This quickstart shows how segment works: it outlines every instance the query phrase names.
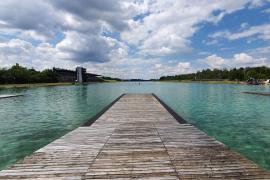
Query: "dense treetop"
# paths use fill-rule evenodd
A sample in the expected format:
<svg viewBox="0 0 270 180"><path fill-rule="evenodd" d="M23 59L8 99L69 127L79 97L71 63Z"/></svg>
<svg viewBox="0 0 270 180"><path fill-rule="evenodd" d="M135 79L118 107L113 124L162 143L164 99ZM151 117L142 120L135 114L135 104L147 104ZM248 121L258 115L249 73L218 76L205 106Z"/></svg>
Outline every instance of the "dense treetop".
<svg viewBox="0 0 270 180"><path fill-rule="evenodd" d="M164 76L159 79L162 80L234 80L245 81L251 78L262 79L260 80L270 79L270 68L268 67L263 66L261 67L250 67L242 68L224 69L212 69L214 70L208 69L204 70L196 72L196 73L185 74L172 76Z"/></svg>
<svg viewBox="0 0 270 180"><path fill-rule="evenodd" d="M262 79L260 80L270 79L270 68L263 66L261 67L252 67L227 69L208 69L196 72L196 73L185 74L170 76L162 76L159 80L232 80L245 81L251 78ZM33 68L28 69L28 68L20 66L18 63L10 68L0 68L0 84L4 84L37 83L53 83L58 81L57 73L50 69L46 69L42 71L38 71ZM105 79L114 79L119 81L121 79L106 77L102 77Z"/></svg>
<svg viewBox="0 0 270 180"><path fill-rule="evenodd" d="M4 68L0 68L0 84L14 84L33 83L50 83L57 82L57 75L54 71L50 69L46 69L42 71L37 71L33 68L29 69L21 66L18 64L15 65L8 69Z"/></svg>

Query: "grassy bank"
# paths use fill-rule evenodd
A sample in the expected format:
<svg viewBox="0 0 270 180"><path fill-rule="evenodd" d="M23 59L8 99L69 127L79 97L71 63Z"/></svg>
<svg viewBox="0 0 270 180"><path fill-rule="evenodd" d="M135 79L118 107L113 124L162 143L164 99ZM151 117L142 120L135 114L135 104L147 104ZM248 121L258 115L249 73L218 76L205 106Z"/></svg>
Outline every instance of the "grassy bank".
<svg viewBox="0 0 270 180"><path fill-rule="evenodd" d="M11 88L26 88L39 87L56 86L63 86L76 85L76 83L68 82L63 82L61 83L41 83L25 84L0 84L0 89ZM104 80L104 82L88 82L91 83L116 83L121 81L111 80ZM88 84L87 82L86 84Z"/></svg>
<svg viewBox="0 0 270 180"><path fill-rule="evenodd" d="M201 81L197 80L199 81L185 80L166 80L162 81L159 82L171 82L186 83L196 83L211 84L241 84L241 82L235 81L223 80L225 81Z"/></svg>
<svg viewBox="0 0 270 180"><path fill-rule="evenodd" d="M61 86L70 85L74 85L74 83L37 83L33 84L0 84L0 88L25 88L38 87L53 86Z"/></svg>

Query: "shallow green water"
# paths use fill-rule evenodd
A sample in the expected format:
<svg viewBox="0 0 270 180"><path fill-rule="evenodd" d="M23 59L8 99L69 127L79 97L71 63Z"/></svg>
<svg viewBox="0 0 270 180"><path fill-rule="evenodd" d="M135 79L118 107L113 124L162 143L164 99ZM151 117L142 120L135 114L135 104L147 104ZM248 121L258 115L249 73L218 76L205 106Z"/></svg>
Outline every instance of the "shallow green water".
<svg viewBox="0 0 270 180"><path fill-rule="evenodd" d="M69 86L16 89L0 90L0 94L25 94L25 96L5 99L0 99L0 169L5 168L20 159L68 132L80 126L117 97L123 93L155 93L165 102L185 119L218 140L244 155L266 169L270 170L270 97L245 94L240 92L247 91L270 92L270 87L266 86L255 86L219 84L166 83L152 82L145 83L114 83L92 84L85 86Z"/></svg>

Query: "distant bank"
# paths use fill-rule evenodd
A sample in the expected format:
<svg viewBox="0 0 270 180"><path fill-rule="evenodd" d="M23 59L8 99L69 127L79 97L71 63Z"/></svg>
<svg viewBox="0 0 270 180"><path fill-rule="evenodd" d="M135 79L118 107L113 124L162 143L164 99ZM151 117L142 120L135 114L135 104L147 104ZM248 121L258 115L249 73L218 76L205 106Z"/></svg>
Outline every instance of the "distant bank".
<svg viewBox="0 0 270 180"><path fill-rule="evenodd" d="M34 83L30 84L0 84L0 88L23 88L38 87L53 86L59 86L70 85L74 85L74 83Z"/></svg>
<svg viewBox="0 0 270 180"><path fill-rule="evenodd" d="M198 83L213 84L245 84L245 82L236 81L224 80L216 81L218 80L163 80L159 82L170 82L185 83Z"/></svg>
<svg viewBox="0 0 270 180"><path fill-rule="evenodd" d="M38 83L22 84L0 84L0 89L15 88L27 88L42 87L59 86L66 86L77 85L76 83L72 82L60 82L58 83ZM112 80L104 80L105 81L99 83L110 83L118 82L120 81ZM100 82L91 82L87 83L83 83L85 84L94 83L98 83Z"/></svg>
<svg viewBox="0 0 270 180"><path fill-rule="evenodd" d="M189 81L187 82L197 82L218 83L226 83L241 84L241 82L257 85L258 84L263 84L268 81L269 83L270 75L270 68L265 66L260 66L262 67L251 67L227 69L205 69L201 71L197 71L196 73L183 74L167 76L163 76L158 80L164 81L168 81L175 80L183 82Z"/></svg>
<svg viewBox="0 0 270 180"><path fill-rule="evenodd" d="M74 70L60 69L61 68L46 69L42 71L38 71L33 68L29 69L18 64L17 64L9 68L0 68L0 88L21 87L32 87L47 86L66 85L70 85L78 83L104 82L112 82L119 81L121 79L108 77L91 73L86 72L86 69L82 67L78 67Z"/></svg>

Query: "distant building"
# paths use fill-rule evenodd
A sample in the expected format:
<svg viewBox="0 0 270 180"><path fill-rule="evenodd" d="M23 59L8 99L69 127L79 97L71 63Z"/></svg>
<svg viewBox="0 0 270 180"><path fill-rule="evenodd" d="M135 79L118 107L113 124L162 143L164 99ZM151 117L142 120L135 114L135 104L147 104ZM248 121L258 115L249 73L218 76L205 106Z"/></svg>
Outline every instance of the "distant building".
<svg viewBox="0 0 270 180"><path fill-rule="evenodd" d="M64 69L57 68L53 68L53 71L57 74L57 78L58 82L81 82L79 83L88 82L98 82L103 81L100 77L100 75L88 73L86 73L86 69L82 67L77 67L75 71Z"/></svg>
<svg viewBox="0 0 270 180"><path fill-rule="evenodd" d="M58 82L75 82L76 80L76 71L69 70L65 69L57 68L53 68L53 71L57 74L57 78Z"/></svg>

